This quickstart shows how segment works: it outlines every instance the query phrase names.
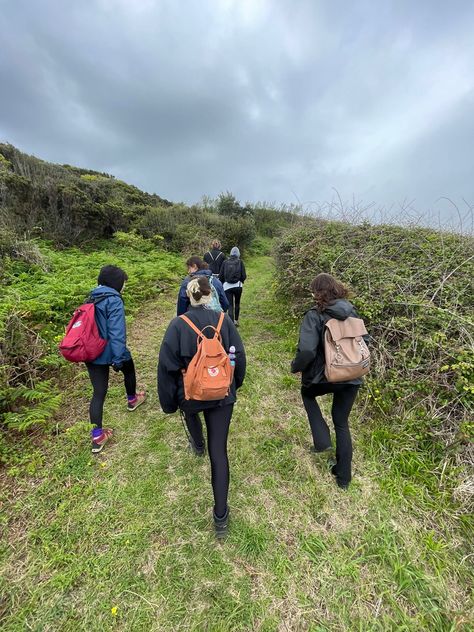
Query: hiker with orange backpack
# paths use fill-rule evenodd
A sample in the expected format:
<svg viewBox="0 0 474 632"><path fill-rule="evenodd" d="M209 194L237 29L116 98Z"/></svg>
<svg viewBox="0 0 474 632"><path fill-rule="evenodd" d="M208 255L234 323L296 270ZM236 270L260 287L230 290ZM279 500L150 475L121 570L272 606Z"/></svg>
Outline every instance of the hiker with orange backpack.
<svg viewBox="0 0 474 632"><path fill-rule="evenodd" d="M94 426L91 432L92 438L92 452L97 453L101 451L106 443L112 436L113 430L109 428L103 428L103 409L108 387L110 366L114 371L123 373L125 390L127 395L127 411L134 411L146 400L146 392L136 390L136 376L134 363L126 344L126 329L124 303L121 295L128 277L122 269L113 265L107 265L101 269L98 278L98 285L90 294L90 302L94 304L95 312L95 320L101 339L106 341L105 347L99 356L90 361L86 361L86 365L93 388L93 394L89 408L90 422Z"/></svg>
<svg viewBox="0 0 474 632"><path fill-rule="evenodd" d="M314 444L313 451L319 453L332 451L330 431L316 400L318 396L333 393L333 399L331 412L336 436L336 460L330 459L331 473L335 476L338 487L347 489L351 480L352 442L349 427L349 415L361 384L363 375L369 370L369 352L366 344L369 339L364 323L358 316L354 307L347 299L349 292L344 285L329 274L321 273L316 276L311 285L315 306L306 312L301 326L297 352L291 366L292 373L301 373L302 378L301 395L308 417Z"/></svg>
<svg viewBox="0 0 474 632"><path fill-rule="evenodd" d="M189 436L190 447L198 457L205 454L205 442L199 413L203 412L207 430L207 439L211 468L214 503L213 518L217 537L223 537L227 531L229 512L227 501L229 484L229 464L227 454L227 439L237 390L243 384L246 368L246 357L242 341L231 319L224 313L206 309L211 299L211 287L207 277L199 276L188 282L187 291L191 306L185 314L173 319L167 329L160 349L158 367L158 391L161 408L170 415L178 410L182 411Z"/></svg>

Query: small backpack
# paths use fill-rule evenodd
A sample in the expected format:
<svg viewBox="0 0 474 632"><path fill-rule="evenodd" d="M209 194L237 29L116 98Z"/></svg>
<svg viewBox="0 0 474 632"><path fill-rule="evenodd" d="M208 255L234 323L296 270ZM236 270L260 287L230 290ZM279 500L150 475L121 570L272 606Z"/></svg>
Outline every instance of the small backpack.
<svg viewBox="0 0 474 632"><path fill-rule="evenodd" d="M363 336L368 334L363 320L355 317L349 317L344 320L340 320L333 318L324 323L324 337L323 341L325 356L325 375L328 382L341 382L353 380L367 374L370 368L370 353Z"/></svg>
<svg viewBox="0 0 474 632"><path fill-rule="evenodd" d="M211 276L210 280L211 290L212 296L211 301L206 307L206 308L214 311L223 312L222 306L221 306L218 292L214 284L214 280Z"/></svg>
<svg viewBox="0 0 474 632"><path fill-rule="evenodd" d="M210 401L223 399L228 395L233 379L233 369L228 355L222 345L220 333L225 314L221 312L217 326L208 325L201 330L185 315L180 316L198 336L197 343L197 350L186 370L183 369L183 375L185 395L186 400ZM203 333L206 328L211 328L215 332L213 338L207 338Z"/></svg>
<svg viewBox="0 0 474 632"><path fill-rule="evenodd" d="M234 258L229 258L224 264L224 278L227 283L239 283L241 276L241 263L240 259Z"/></svg>
<svg viewBox="0 0 474 632"><path fill-rule="evenodd" d="M85 303L76 309L66 328L66 333L59 345L59 350L65 359L71 362L90 362L98 358L103 353L108 341L101 338L95 319L95 304L101 300L105 299L108 295L101 297L97 301Z"/></svg>

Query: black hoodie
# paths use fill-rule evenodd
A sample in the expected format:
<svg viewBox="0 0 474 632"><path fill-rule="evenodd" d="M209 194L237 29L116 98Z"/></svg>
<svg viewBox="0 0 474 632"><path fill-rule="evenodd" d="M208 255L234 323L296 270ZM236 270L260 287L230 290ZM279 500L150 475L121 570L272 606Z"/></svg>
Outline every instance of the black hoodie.
<svg viewBox="0 0 474 632"><path fill-rule="evenodd" d="M350 316L359 318L354 306L348 301L344 299L338 299L320 313L315 307L307 311L300 326L300 333L297 351L291 366L291 373L302 372L302 385L306 387L323 382L327 382L324 374L325 362L323 339L324 324L331 318L335 318L339 320L344 320ZM358 378L340 384L361 384L363 380Z"/></svg>

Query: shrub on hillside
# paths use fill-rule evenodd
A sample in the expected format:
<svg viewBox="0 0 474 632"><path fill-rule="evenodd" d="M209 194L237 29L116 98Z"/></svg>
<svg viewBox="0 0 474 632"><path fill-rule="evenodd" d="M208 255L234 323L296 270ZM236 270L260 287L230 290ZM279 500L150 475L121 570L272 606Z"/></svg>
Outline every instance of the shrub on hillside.
<svg viewBox="0 0 474 632"><path fill-rule="evenodd" d="M425 229L364 224L356 226L341 222L315 221L288 231L276 246L276 253L279 287L287 296L294 314L301 315L312 303L309 287L311 279L321 271L331 273L350 286L354 292L354 302L374 339L375 366L369 381L369 401L375 416L387 420L390 434L396 426L403 432L406 450L425 450L438 474L445 459L472 461L474 393L474 323L472 317L472 307L474 303L474 242L472 238ZM399 470L410 475L412 466L400 459Z"/></svg>

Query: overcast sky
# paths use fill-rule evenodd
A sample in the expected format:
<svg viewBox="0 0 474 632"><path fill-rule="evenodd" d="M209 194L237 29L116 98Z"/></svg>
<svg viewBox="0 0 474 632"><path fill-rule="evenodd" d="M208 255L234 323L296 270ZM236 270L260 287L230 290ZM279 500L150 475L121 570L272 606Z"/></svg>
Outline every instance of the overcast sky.
<svg viewBox="0 0 474 632"><path fill-rule="evenodd" d="M229 189L242 201L321 203L334 199L336 189L344 200L354 199L396 209L405 199L422 212L449 215L453 207L438 198L448 196L465 211L464 199L474 205L474 2L470 0L193 0L0 0L0 139L44 159L110 172L118 177L171 200L193 202Z"/></svg>

